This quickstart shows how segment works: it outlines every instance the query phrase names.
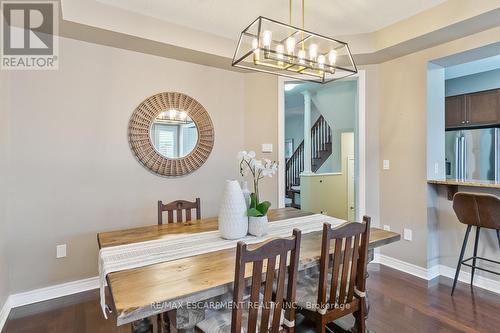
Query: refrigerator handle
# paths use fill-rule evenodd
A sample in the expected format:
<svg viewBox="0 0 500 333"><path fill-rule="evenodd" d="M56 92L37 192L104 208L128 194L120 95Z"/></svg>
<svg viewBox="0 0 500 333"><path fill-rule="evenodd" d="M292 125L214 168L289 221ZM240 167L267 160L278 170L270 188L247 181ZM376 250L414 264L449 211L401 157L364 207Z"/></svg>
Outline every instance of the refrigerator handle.
<svg viewBox="0 0 500 333"><path fill-rule="evenodd" d="M460 142L459 144L460 137L456 137L455 140L455 161L454 165L455 173L455 178L460 179L461 177L460 172L461 168L460 149Z"/></svg>
<svg viewBox="0 0 500 333"><path fill-rule="evenodd" d="M462 142L462 154L461 152L462 158L462 181L466 181L465 180L467 177L467 142L465 137L463 137L461 138Z"/></svg>
<svg viewBox="0 0 500 333"><path fill-rule="evenodd" d="M495 174L495 182L498 182L499 180L499 170L500 164L499 166L500 161L499 160L500 156L499 145L499 128L495 128L494 133L494 161L495 163L494 168Z"/></svg>

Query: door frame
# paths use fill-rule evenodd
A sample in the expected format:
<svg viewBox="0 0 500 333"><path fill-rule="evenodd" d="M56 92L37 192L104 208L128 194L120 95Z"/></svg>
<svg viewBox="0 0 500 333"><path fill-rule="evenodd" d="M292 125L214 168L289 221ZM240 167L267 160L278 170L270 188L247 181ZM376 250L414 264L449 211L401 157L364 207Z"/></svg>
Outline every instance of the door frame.
<svg viewBox="0 0 500 333"><path fill-rule="evenodd" d="M366 119L366 70L358 70L358 73L349 78L357 78L358 113L356 118L357 122L357 126L355 129L355 137L357 140L355 147L355 155L357 155L355 166L355 170L357 175L355 184L356 204L356 219L359 220L366 213ZM278 79L278 161L280 166L278 169L278 206L281 208L285 207L285 159L284 155L285 125L285 110L284 106L285 96L285 89L284 91L285 82L296 81L300 81L279 76Z"/></svg>

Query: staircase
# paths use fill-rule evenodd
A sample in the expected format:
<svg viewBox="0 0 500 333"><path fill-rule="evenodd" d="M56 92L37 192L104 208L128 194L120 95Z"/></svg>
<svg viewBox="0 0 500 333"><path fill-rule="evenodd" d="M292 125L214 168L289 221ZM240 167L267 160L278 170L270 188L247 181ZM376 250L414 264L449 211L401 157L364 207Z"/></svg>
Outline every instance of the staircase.
<svg viewBox="0 0 500 333"><path fill-rule="evenodd" d="M328 158L332 153L331 129L323 116L320 116L311 129L311 168L313 172L316 172ZM296 204L295 199L295 195L300 193L300 175L304 169L304 141L302 141L291 156L286 162L285 180L286 192L286 197L292 200L291 206L295 208L300 208L300 205Z"/></svg>

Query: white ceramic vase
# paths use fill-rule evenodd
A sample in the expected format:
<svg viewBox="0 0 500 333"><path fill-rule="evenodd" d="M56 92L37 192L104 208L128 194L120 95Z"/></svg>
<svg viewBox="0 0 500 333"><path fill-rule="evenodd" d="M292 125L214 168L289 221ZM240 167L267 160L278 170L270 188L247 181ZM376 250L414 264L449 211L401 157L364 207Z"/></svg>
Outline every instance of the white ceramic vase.
<svg viewBox="0 0 500 333"><path fill-rule="evenodd" d="M229 239L238 239L247 235L248 229L247 207L244 196L238 181L234 180L228 180L226 183L225 190L222 199L218 217L218 227L222 238Z"/></svg>
<svg viewBox="0 0 500 333"><path fill-rule="evenodd" d="M266 235L268 232L268 218L266 214L265 216L259 217L254 217L250 216L249 219L249 223L248 232L252 235L259 237Z"/></svg>

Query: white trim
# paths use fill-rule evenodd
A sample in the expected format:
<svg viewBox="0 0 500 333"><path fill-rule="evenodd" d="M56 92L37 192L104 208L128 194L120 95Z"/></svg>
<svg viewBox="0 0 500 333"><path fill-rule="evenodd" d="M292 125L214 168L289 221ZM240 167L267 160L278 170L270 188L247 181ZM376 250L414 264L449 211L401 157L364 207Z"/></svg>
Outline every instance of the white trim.
<svg viewBox="0 0 500 333"><path fill-rule="evenodd" d="M443 265L436 265L427 269L413 264L407 263L403 261L377 253L375 253L373 262L378 263L429 281L439 276L447 277L453 279L455 274L455 268L450 267ZM500 294L500 281L493 280L483 276L476 275L474 279L474 286ZM470 283L471 274L465 271L461 271L458 280L468 284Z"/></svg>
<svg viewBox="0 0 500 333"><path fill-rule="evenodd" d="M9 315L11 309L10 300L10 295L5 301L5 302L0 310L0 332L2 331L5 324Z"/></svg>
<svg viewBox="0 0 500 333"><path fill-rule="evenodd" d="M480 276L476 274L474 278L474 285L487 290L500 294L500 282L495 280L490 279L483 276ZM439 265L440 275L453 279L455 274L455 269L444 265ZM463 271L461 271L458 280L465 283L470 284L471 273Z"/></svg>
<svg viewBox="0 0 500 333"><path fill-rule="evenodd" d="M386 256L382 254L378 253L379 254L375 254L373 262L376 262L384 265L398 270L418 277L427 280L429 280L428 272L427 269L413 264L407 263L398 259Z"/></svg>
<svg viewBox="0 0 500 333"><path fill-rule="evenodd" d="M278 208L285 208L285 174L284 169L286 165L285 160L285 149L284 145L285 137L285 118L284 105L285 96L284 94L285 78L280 76L278 79L278 162L280 167L278 167Z"/></svg>
<svg viewBox="0 0 500 333"><path fill-rule="evenodd" d="M90 278L74 281L33 290L16 294L10 295L10 307L13 308L25 305L57 298L82 292L99 288L99 278L97 277Z"/></svg>
<svg viewBox="0 0 500 333"><path fill-rule="evenodd" d="M356 216L357 220L361 220L361 217L366 214L366 70L358 70L356 77L358 78L357 83L358 81L358 109L357 118L358 116L357 137L358 150L357 152L358 156L355 156L355 161L357 161L358 167L357 178L358 182L354 192L359 194L355 197L356 203Z"/></svg>

